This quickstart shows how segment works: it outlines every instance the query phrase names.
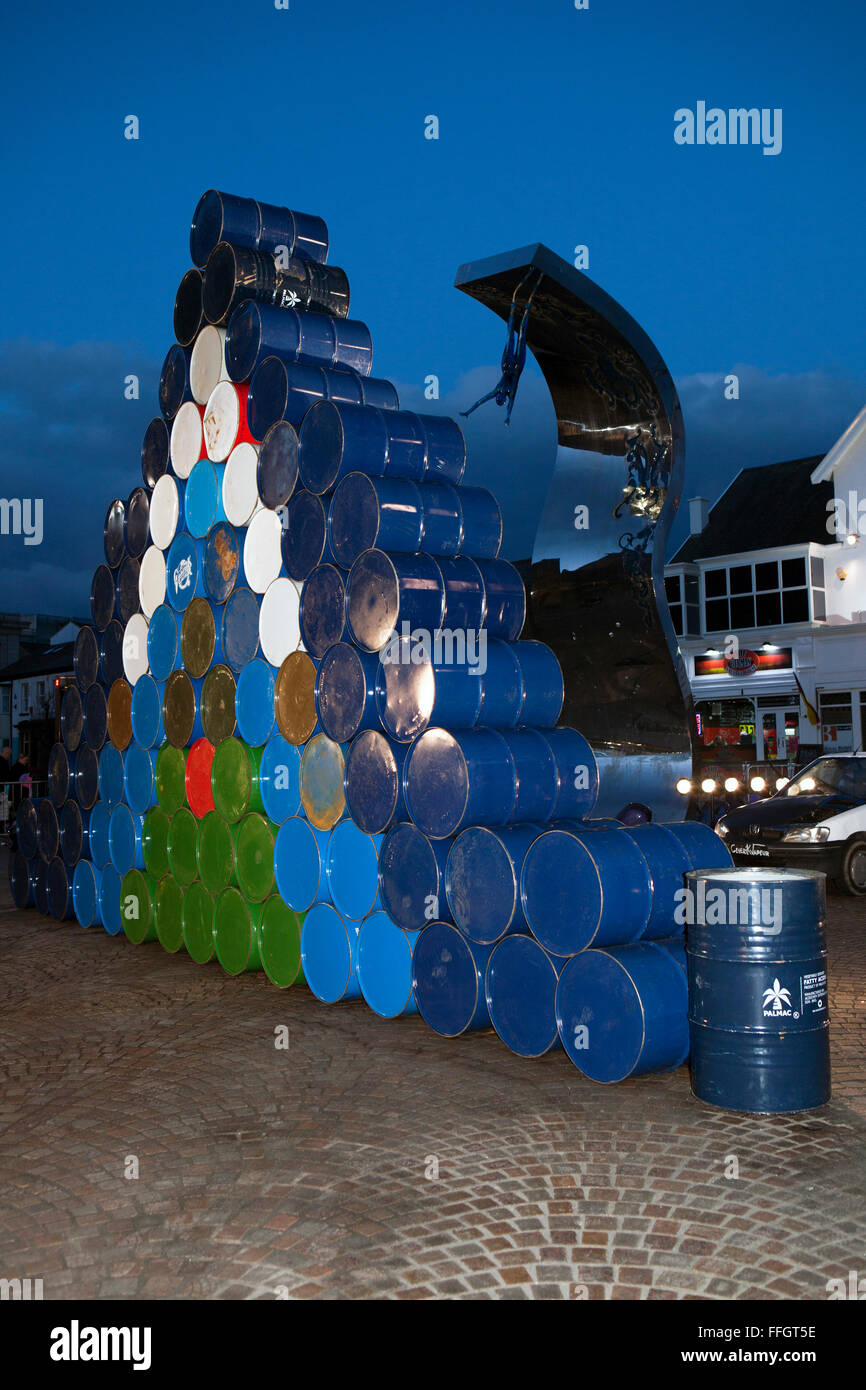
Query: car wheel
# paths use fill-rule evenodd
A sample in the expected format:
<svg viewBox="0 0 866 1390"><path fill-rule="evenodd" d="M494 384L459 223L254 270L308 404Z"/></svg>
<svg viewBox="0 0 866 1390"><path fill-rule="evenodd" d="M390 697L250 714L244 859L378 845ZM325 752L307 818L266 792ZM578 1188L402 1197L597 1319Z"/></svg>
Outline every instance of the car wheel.
<svg viewBox="0 0 866 1390"><path fill-rule="evenodd" d="M843 853L839 878L839 885L844 892L850 895L859 896L866 895L866 839L858 839L848 844Z"/></svg>

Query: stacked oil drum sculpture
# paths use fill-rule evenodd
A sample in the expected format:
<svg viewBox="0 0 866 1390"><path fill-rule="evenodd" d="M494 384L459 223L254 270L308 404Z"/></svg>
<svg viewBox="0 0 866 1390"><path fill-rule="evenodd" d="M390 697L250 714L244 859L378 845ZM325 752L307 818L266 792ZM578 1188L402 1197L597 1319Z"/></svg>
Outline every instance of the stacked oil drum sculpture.
<svg viewBox="0 0 866 1390"><path fill-rule="evenodd" d="M592 819L599 778L593 751L579 732L559 725L564 683L556 656L540 642L521 640L527 597L518 571L500 556L502 513L489 491L466 484L466 442L455 420L401 410L394 386L372 376L372 342L365 324L349 317L348 277L328 263L329 235L322 219L210 190L196 207L189 241L193 263L176 293L173 343L158 383L160 414L147 427L141 451L142 485L107 509L104 560L92 579L92 621L75 644L75 684L63 698L61 743L52 755L49 799L21 807L12 876L15 901L205 962L216 959L229 974L261 970L279 987L302 981L325 1003L361 998L383 1018L419 1013L432 1029L449 1038L492 1026L510 1049L528 1058L559 1048L588 1076L603 1082L677 1066L688 1056L686 975L678 897L686 872L731 864L722 842L703 825L625 827Z"/></svg>

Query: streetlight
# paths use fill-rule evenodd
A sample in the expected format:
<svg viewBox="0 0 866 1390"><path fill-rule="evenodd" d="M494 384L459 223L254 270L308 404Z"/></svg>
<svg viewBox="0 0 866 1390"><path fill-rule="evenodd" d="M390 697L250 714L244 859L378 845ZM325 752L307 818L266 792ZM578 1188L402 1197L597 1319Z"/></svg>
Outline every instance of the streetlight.
<svg viewBox="0 0 866 1390"><path fill-rule="evenodd" d="M679 794L686 796L690 794L692 790L692 784L690 780L685 778L677 779L676 785L676 789Z"/></svg>
<svg viewBox="0 0 866 1390"><path fill-rule="evenodd" d="M724 787L727 792L732 793L740 789L740 783L736 777L729 777L725 779Z"/></svg>
<svg viewBox="0 0 866 1390"><path fill-rule="evenodd" d="M701 788L704 793L711 794L716 791L717 785L714 779L710 778L706 778L701 783Z"/></svg>
<svg viewBox="0 0 866 1390"><path fill-rule="evenodd" d="M766 788L766 781L763 776L758 775L751 778L750 785L751 790L758 793L763 792Z"/></svg>

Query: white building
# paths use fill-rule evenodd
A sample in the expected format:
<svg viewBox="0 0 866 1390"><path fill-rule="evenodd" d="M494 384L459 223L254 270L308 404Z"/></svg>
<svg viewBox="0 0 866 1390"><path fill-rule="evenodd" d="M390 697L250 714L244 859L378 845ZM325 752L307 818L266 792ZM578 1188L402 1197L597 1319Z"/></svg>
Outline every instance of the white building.
<svg viewBox="0 0 866 1390"><path fill-rule="evenodd" d="M666 591L696 705L699 741L709 762L803 762L823 751L854 751L863 746L866 729L866 407L828 455L742 470L711 509L702 497L689 501L691 534L665 568Z"/></svg>

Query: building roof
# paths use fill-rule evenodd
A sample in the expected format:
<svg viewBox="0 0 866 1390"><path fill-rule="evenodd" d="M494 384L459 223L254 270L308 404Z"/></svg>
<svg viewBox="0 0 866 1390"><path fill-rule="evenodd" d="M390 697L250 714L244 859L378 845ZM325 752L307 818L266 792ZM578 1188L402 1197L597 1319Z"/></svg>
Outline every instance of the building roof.
<svg viewBox="0 0 866 1390"><path fill-rule="evenodd" d="M817 484L829 478L835 469L848 463L859 454L866 454L866 406L864 406L840 438L823 458L812 474L812 482Z"/></svg>
<svg viewBox="0 0 866 1390"><path fill-rule="evenodd" d="M57 645L51 645L30 651L14 662L0 670L0 684L30 677L71 672L74 664L74 642L68 642Z"/></svg>
<svg viewBox="0 0 866 1390"><path fill-rule="evenodd" d="M690 536L678 550L670 563L688 562L718 556L815 542L827 544L832 538L827 531L827 502L835 495L831 481L812 483L812 474L822 459L822 455L744 469L734 479L710 511L706 527L700 534Z"/></svg>

